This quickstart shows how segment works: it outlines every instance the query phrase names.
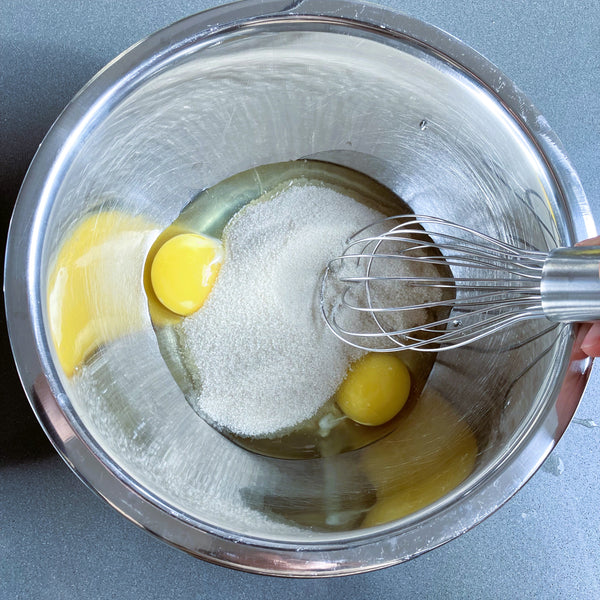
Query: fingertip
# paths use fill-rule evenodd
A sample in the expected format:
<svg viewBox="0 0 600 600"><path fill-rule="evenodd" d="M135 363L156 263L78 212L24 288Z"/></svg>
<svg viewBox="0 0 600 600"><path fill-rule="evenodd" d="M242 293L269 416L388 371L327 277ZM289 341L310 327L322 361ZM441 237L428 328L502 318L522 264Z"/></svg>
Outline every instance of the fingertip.
<svg viewBox="0 0 600 600"><path fill-rule="evenodd" d="M575 246L596 246L600 245L600 235L595 237L583 240L580 241L575 244Z"/></svg>
<svg viewBox="0 0 600 600"><path fill-rule="evenodd" d="M585 334L584 338L581 344L581 349L587 356L594 357L600 356L600 322L594 322Z"/></svg>

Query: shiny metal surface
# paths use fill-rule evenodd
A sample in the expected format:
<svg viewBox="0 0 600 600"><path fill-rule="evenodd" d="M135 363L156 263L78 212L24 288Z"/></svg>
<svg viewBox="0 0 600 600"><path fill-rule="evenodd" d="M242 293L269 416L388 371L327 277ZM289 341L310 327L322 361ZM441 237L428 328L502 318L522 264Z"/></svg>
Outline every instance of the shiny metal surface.
<svg viewBox="0 0 600 600"><path fill-rule="evenodd" d="M551 320L564 322L585 321L592 321L600 318L600 272L599 268L600 260L600 248L562 248L552 251L544 265L541 283L541 297L544 314Z"/></svg>
<svg viewBox="0 0 600 600"><path fill-rule="evenodd" d="M381 352L391 352L410 349L426 352L446 351L462 347L531 319L541 319L564 323L600 320L600 249L596 247L578 248L559 248L542 252L525 239L520 240L522 247L506 243L465 226L432 216L416 215L397 215L369 225L350 237L342 255L330 261L322 279L320 299L321 312L330 329L338 338L356 348Z"/></svg>
<svg viewBox="0 0 600 600"><path fill-rule="evenodd" d="M430 26L376 7L345 2L242 2L190 17L134 46L97 75L65 110L41 146L21 190L11 226L5 269L6 303L11 339L22 382L38 418L59 452L79 476L127 518L174 545L206 559L249 571L294 576L315 576L359 572L398 563L445 542L474 526L508 499L535 471L568 425L589 374L590 360L569 360L574 342L569 327L547 332L534 328L513 339L445 355L432 371L431 386L444 392L477 433L480 454L474 475L447 496L403 520L372 529L332 533L305 531L274 520L244 499L274 497L291 504L320 495L319 469L307 461L280 462L244 452L194 417L162 363L149 325L106 349L93 372L75 382L61 374L48 338L46 296L48 270L61 239L84 213L117 207L145 217L160 231L198 191L233 174L260 164L349 149L379 159L376 174L363 170L397 192L418 213L435 204L438 214L502 238L526 233L540 249L571 244L595 232L582 188L550 129L523 95L497 70L465 45ZM356 489L350 455L340 455L336 471L351 474L338 481L337 499ZM482 205L479 199L482 185L495 201ZM350 167L360 154L335 157ZM141 291L130 281L132 298Z"/></svg>

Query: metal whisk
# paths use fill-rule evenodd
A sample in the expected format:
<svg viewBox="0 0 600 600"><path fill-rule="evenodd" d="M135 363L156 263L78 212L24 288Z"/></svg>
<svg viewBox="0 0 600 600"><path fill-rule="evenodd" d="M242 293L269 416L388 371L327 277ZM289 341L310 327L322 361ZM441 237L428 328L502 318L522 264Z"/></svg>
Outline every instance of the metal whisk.
<svg viewBox="0 0 600 600"><path fill-rule="evenodd" d="M329 263L323 276L320 297L321 311L330 329L343 341L358 348L380 352L410 349L437 351L460 347L528 319L548 319L554 322L592 321L600 318L600 247L557 248L549 252L520 248L460 225L431 216L401 215L375 223L356 233L348 242L343 254Z"/></svg>

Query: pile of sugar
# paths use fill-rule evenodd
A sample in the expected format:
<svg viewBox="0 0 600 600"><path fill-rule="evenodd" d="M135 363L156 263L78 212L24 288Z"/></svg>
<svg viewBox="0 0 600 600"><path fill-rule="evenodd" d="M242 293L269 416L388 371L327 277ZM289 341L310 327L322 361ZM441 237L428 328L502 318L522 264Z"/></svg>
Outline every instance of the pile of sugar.
<svg viewBox="0 0 600 600"><path fill-rule="evenodd" d="M226 257L214 287L205 305L182 323L181 334L197 395L190 399L199 413L218 426L244 436L267 436L292 427L313 416L332 395L344 378L350 362L358 357L358 351L338 340L327 328L320 314L318 296L322 272L329 260L341 254L348 237L362 227L382 217L380 213L330 188L296 184L288 187L270 199L247 205L229 224L224 237Z"/></svg>

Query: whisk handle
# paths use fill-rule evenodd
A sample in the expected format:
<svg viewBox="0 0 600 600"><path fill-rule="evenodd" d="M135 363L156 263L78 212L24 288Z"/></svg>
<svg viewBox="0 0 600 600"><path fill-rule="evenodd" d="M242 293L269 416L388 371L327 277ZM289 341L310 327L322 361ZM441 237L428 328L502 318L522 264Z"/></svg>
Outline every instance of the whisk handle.
<svg viewBox="0 0 600 600"><path fill-rule="evenodd" d="M550 253L543 266L540 288L542 307L545 316L552 321L565 322L580 322L600 320L600 247L586 247L558 248Z"/></svg>

